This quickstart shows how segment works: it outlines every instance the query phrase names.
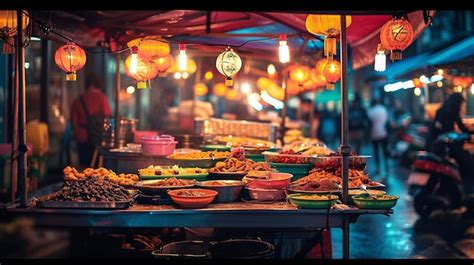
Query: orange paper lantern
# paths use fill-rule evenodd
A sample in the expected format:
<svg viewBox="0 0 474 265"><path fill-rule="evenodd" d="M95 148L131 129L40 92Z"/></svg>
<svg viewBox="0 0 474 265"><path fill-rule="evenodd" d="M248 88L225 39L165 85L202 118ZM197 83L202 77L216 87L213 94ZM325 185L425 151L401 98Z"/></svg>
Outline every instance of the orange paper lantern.
<svg viewBox="0 0 474 265"><path fill-rule="evenodd" d="M194 87L194 92L195 96L203 96L207 95L208 91L208 87L203 83L197 83Z"/></svg>
<svg viewBox="0 0 474 265"><path fill-rule="evenodd" d="M310 77L310 71L308 67L296 64L289 67L289 76L291 80L296 81L301 87Z"/></svg>
<svg viewBox="0 0 474 265"><path fill-rule="evenodd" d="M77 71L83 68L86 62L86 54L84 50L76 44L72 43L68 43L58 48L55 53L55 62L59 68L66 72L66 81L76 81L77 77L76 72Z"/></svg>
<svg viewBox="0 0 474 265"><path fill-rule="evenodd" d="M402 59L402 51L406 49L412 42L414 38L414 29L408 21L404 19L392 19L384 24L381 30L380 37L381 43L385 50L391 50L390 59L393 61Z"/></svg>
<svg viewBox="0 0 474 265"><path fill-rule="evenodd" d="M226 99L228 100L235 101L239 99L240 97L240 96L239 92L235 89L231 89L229 90L228 90L225 96Z"/></svg>
<svg viewBox="0 0 474 265"><path fill-rule="evenodd" d="M136 80L138 82L137 84L137 88L140 89L145 89L146 87L146 81L150 80L156 77L158 73L158 71L155 64L152 63L147 61L140 58L138 60L137 69L137 73L133 74L129 72L130 66L131 56L128 56L126 60L125 61L125 74L131 78Z"/></svg>
<svg viewBox="0 0 474 265"><path fill-rule="evenodd" d="M174 59L172 55L171 54L167 55L168 56L158 58L152 61L155 64L160 76L164 76L164 75L169 68L173 65Z"/></svg>
<svg viewBox="0 0 474 265"><path fill-rule="evenodd" d="M335 87L335 83L340 79L341 75L341 68L340 63L336 60L332 60L327 63L324 69L324 70L323 74L327 81L327 88L332 91Z"/></svg>
<svg viewBox="0 0 474 265"><path fill-rule="evenodd" d="M128 42L127 45L130 49L135 46L138 47L138 56L143 59L152 61L158 58L166 56L170 54L170 46L167 41L162 39L158 36L147 36L149 37L139 38L135 39Z"/></svg>
<svg viewBox="0 0 474 265"><path fill-rule="evenodd" d="M329 61L329 59L327 58L323 58L321 59L317 62L315 68L316 70L319 74L323 74L324 70L324 69L326 65Z"/></svg>
<svg viewBox="0 0 474 265"><path fill-rule="evenodd" d="M224 83L218 83L213 86L213 94L217 96L225 96L227 92L228 88Z"/></svg>
<svg viewBox="0 0 474 265"><path fill-rule="evenodd" d="M3 52L6 54L10 54L13 52L13 48L16 44L13 38L17 33L17 10L0 10L0 35L4 40L4 42L9 42L3 44ZM28 26L29 22L29 17L26 15L28 14L25 10L26 14L22 14L22 28L23 30Z"/></svg>
<svg viewBox="0 0 474 265"><path fill-rule="evenodd" d="M264 77L259 77L256 82L257 86L260 90L264 90L268 89L269 86L274 84L274 81L268 78Z"/></svg>
<svg viewBox="0 0 474 265"><path fill-rule="evenodd" d="M288 79L286 85L287 91L289 96L293 96L298 94L303 91L303 86L298 83L298 82L291 79Z"/></svg>
<svg viewBox="0 0 474 265"><path fill-rule="evenodd" d="M307 30L311 33L317 35L325 35L324 44L324 52L325 56L331 57L336 54L336 36L340 34L341 28L341 15L309 15L306 19L305 25ZM350 26L352 21L351 16L346 16L346 28Z"/></svg>
<svg viewBox="0 0 474 265"><path fill-rule="evenodd" d="M472 78L470 77L454 77L452 80L452 84L457 87L467 88L468 87L472 84Z"/></svg>

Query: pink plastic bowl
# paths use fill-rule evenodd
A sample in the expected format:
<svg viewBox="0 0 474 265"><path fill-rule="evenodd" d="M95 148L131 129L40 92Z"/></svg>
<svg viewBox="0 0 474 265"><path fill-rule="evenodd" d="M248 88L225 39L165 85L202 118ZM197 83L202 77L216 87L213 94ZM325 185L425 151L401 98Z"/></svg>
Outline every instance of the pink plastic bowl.
<svg viewBox="0 0 474 265"><path fill-rule="evenodd" d="M152 137L143 137L141 138L142 150L144 154L154 156L167 156L173 153L176 147L177 141L174 141L174 137L172 137L168 135L162 135L164 136Z"/></svg>
<svg viewBox="0 0 474 265"><path fill-rule="evenodd" d="M248 185L249 188L258 189L283 189L288 186L291 182L291 177L292 179L293 175L288 173L270 173L269 179L261 179L251 180L249 184Z"/></svg>
<svg viewBox="0 0 474 265"><path fill-rule="evenodd" d="M141 143L141 138L144 137L155 137L159 134L155 131L135 131L134 136L134 143Z"/></svg>

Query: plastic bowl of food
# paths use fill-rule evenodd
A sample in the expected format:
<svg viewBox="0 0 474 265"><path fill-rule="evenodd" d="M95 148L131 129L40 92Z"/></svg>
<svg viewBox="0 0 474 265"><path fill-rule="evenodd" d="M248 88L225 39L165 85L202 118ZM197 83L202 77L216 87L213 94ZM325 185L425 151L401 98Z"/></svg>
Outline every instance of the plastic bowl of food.
<svg viewBox="0 0 474 265"><path fill-rule="evenodd" d="M239 200L242 188L245 184L241 181L231 180L213 180L209 181L205 181L196 183L198 187L206 189L214 190L218 192L218 194L215 199L214 202L218 203L231 202Z"/></svg>
<svg viewBox="0 0 474 265"><path fill-rule="evenodd" d="M358 208L365 209L389 209L393 208L396 204L398 199L399 199L399 196L383 194L384 195L379 195L359 194L361 195L356 195L352 197L352 199L354 203Z"/></svg>
<svg viewBox="0 0 474 265"><path fill-rule="evenodd" d="M269 173L267 178L258 178L251 180L246 180L248 187L258 189L283 189L288 186L291 182L291 177L292 179L293 175L288 173L279 173L273 172Z"/></svg>
<svg viewBox="0 0 474 265"><path fill-rule="evenodd" d="M166 191L176 189L190 188L194 186L196 182L195 180L182 180L174 178L175 179L171 179L151 180L145 180L135 183L134 187L139 190L145 195L155 196L158 195L167 198L169 198Z"/></svg>
<svg viewBox="0 0 474 265"><path fill-rule="evenodd" d="M342 162L342 156L320 156L315 158L315 168L320 168L328 170L334 170L340 168L341 168ZM351 169L364 170L366 166L368 158L370 158L370 156L361 155L359 156L350 156L348 157L349 167Z"/></svg>
<svg viewBox="0 0 474 265"><path fill-rule="evenodd" d="M167 156L171 154L175 151L176 146L178 142L174 140L174 137L167 135L161 135L163 136L149 137L145 136L141 138L142 152L147 155L154 156Z"/></svg>
<svg viewBox="0 0 474 265"><path fill-rule="evenodd" d="M218 194L218 192L213 190L205 189L178 189L174 190L171 190L167 192L171 198L173 202L177 204L183 208L201 208L205 207L213 201Z"/></svg>
<svg viewBox="0 0 474 265"><path fill-rule="evenodd" d="M352 199L353 195L354 196L360 195L367 194L367 192L363 190L359 189L349 189L348 192L349 198L348 203L350 204L354 204L354 202ZM370 195L382 195L386 194L386 192L382 190L367 190Z"/></svg>
<svg viewBox="0 0 474 265"><path fill-rule="evenodd" d="M296 154L290 153L292 154L272 152L267 151L262 153L265 157L265 159L268 163L289 164L313 164L315 161L315 156Z"/></svg>
<svg viewBox="0 0 474 265"><path fill-rule="evenodd" d="M286 197L286 190L284 189L258 189L247 187L246 188L247 190L251 199L261 201L275 201L284 200Z"/></svg>
<svg viewBox="0 0 474 265"><path fill-rule="evenodd" d="M339 198L337 195L328 195L308 194L304 194L298 193L296 194L292 194L288 196L289 199L291 203L301 208L320 209L326 209L330 207L336 203Z"/></svg>

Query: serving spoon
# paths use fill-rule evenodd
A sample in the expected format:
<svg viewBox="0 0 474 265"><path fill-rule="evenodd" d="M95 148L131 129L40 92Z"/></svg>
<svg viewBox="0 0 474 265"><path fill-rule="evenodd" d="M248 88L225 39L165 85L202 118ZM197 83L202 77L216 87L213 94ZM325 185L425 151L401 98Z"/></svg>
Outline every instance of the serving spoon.
<svg viewBox="0 0 474 265"><path fill-rule="evenodd" d="M373 195L369 193L367 189L365 184L363 184L359 187L366 192L369 196L375 200L377 200L377 198Z"/></svg>

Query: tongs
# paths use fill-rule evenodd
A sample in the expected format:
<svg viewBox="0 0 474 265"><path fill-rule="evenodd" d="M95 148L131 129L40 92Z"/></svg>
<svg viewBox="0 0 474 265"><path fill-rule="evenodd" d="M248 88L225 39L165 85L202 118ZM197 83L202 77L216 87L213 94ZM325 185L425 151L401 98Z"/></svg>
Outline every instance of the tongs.
<svg viewBox="0 0 474 265"><path fill-rule="evenodd" d="M376 196L373 195L369 193L367 189L366 190L366 186L367 185L363 184L359 187L366 192L369 196L375 200L377 200Z"/></svg>

